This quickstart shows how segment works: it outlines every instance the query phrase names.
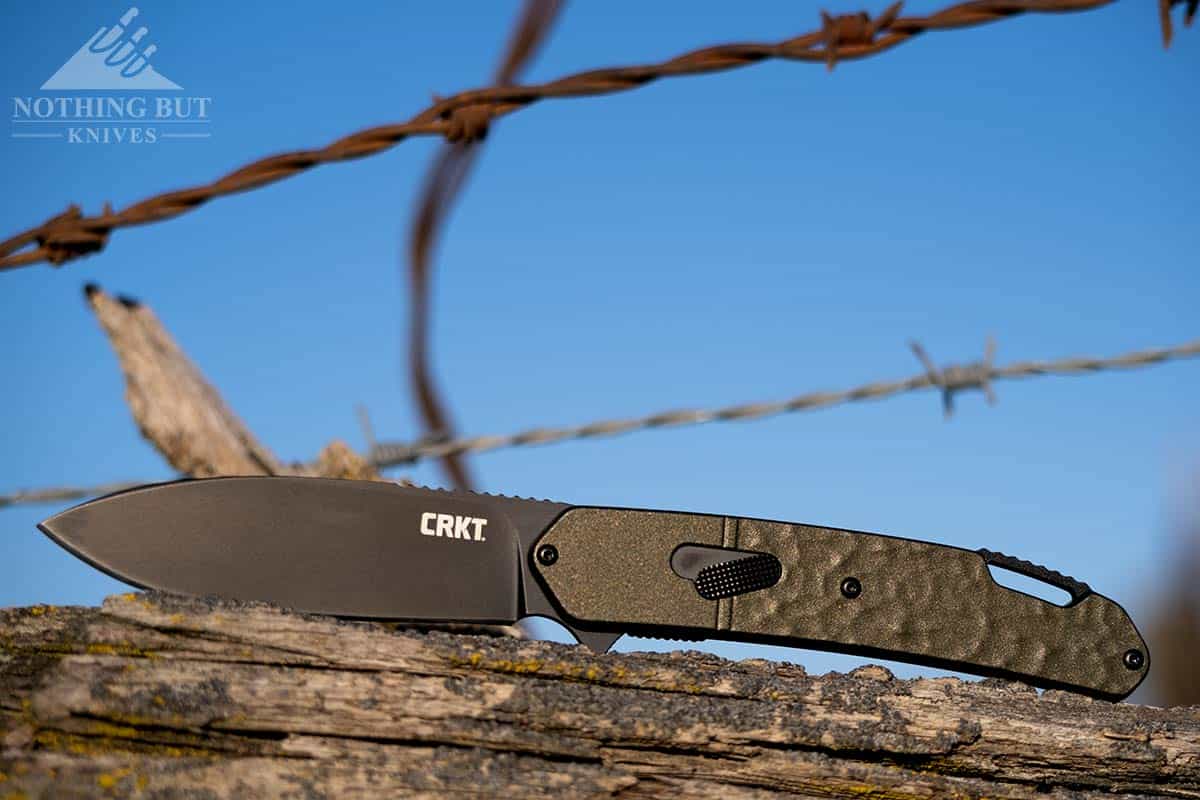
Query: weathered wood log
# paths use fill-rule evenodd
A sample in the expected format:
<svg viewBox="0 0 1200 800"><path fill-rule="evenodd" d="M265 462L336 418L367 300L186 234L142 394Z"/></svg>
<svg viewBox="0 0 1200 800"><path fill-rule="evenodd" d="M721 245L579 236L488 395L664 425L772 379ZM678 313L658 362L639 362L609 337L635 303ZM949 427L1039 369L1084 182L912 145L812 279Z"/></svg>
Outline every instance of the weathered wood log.
<svg viewBox="0 0 1200 800"><path fill-rule="evenodd" d="M132 299L112 296L93 284L85 289L87 301L117 355L126 384L126 400L140 431L178 472L194 477L208 477L228 475L302 475L370 480L383 480L373 466L342 442L335 440L324 448L314 464L284 464L255 436L225 402L216 388L202 374L147 305Z"/></svg>
<svg viewBox="0 0 1200 800"><path fill-rule="evenodd" d="M417 632L293 613L268 606L132 593L109 598L101 609L38 607L0 611L0 797L135 797L174 798L443 796L749 798L788 796L839 798L1056 798L1200 796L1200 708L1162 709L1114 704L997 681L897 680L881 667L865 667L847 675L810 676L796 666L757 660L734 663L701 653L596 655L578 647L505 638Z"/></svg>

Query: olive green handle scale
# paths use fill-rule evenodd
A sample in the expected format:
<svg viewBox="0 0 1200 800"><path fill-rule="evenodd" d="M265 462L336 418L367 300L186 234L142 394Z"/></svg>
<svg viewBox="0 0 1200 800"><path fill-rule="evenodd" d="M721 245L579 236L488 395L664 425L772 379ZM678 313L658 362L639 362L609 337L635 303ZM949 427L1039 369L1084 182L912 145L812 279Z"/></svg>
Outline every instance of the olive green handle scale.
<svg viewBox="0 0 1200 800"><path fill-rule="evenodd" d="M943 668L1021 680L1040 687L1065 689L1115 701L1129 695L1148 673L1148 647L1122 607L1081 583L1038 566L989 551L974 551L907 539L814 526L741 518L639 510L573 507L557 517L529 551L530 568L541 581L547 595L572 626L595 631L622 631L657 636L736 639L895 659ZM1034 577L1070 592L1071 601L1063 606L1002 586L991 577L989 563Z"/></svg>

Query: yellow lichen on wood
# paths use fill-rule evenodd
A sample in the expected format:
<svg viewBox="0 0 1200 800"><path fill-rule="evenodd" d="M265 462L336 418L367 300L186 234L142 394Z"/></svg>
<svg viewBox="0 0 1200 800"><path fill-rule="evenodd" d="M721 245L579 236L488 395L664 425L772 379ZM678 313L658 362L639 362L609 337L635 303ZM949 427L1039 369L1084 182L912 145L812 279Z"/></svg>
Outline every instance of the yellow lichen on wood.
<svg viewBox="0 0 1200 800"><path fill-rule="evenodd" d="M106 790L110 790L116 787L121 781L132 773L132 768L122 768L109 773L108 772L99 774L96 779L98 785Z"/></svg>
<svg viewBox="0 0 1200 800"><path fill-rule="evenodd" d="M152 610L155 608L146 598L143 594L128 592L114 596L110 596L109 600L116 599L129 603L134 603L148 610Z"/></svg>
<svg viewBox="0 0 1200 800"><path fill-rule="evenodd" d="M591 683L621 681L627 677L628 673L624 668L609 668L605 666L594 664L582 666L559 661L547 662L537 658L519 659L485 659L481 653L474 652L465 659L451 658L450 662L456 666L467 666L488 671L512 674L541 674Z"/></svg>
<svg viewBox="0 0 1200 800"><path fill-rule="evenodd" d="M764 798L800 793L850 800L909 800L915 797L1037 796L1043 785L1095 800L1120 789L1132 794L1200 798L1200 723L1184 709L1172 710L1046 697L1001 685L885 680L887 673L817 676L769 663L735 663L693 654L595 654L585 649L499 638L397 631L304 615L288 615L272 607L150 595L151 613L129 605L34 617L18 612L8 634L21 655L59 648L75 656L16 658L0 664L0 691L12 685L10 748L0 760L7 778L0 791L21 789L31 796L125 797L201 788L217 800L282 794L302 788L323 796L408 796L435 783L440 793L506 797L613 796L633 786L645 798L728 796L744 790ZM148 647L189 655L152 662L135 656ZM36 765L32 776L16 774L21 763ZM248 648L260 655L248 665L241 654ZM1080 773L1095 783L1077 792ZM204 647L196 647L192 631L205 635Z"/></svg>
<svg viewBox="0 0 1200 800"><path fill-rule="evenodd" d="M100 721L89 721L84 733L67 732L45 729L37 731L33 737L38 746L46 750L81 756L98 756L119 753L136 753L175 758L195 757L214 758L219 756L220 752L210 747L203 736L180 729L169 733L170 738L184 741L162 743L146 740L147 731L136 727ZM161 725L148 720L145 725Z"/></svg>

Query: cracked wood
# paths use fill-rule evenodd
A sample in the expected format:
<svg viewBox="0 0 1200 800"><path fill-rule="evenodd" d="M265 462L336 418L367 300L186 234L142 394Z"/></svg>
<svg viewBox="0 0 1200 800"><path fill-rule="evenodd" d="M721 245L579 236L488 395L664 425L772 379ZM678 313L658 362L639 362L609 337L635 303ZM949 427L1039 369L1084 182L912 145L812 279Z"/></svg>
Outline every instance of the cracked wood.
<svg viewBox="0 0 1200 800"><path fill-rule="evenodd" d="M810 676L797 666L756 660L735 663L699 653L595 655L581 648L507 638L417 632L293 613L268 606L132 593L109 598L101 609L38 607L0 611L0 797L318 797L441 796L749 798L783 797L976 798L1200 797L1200 708L1162 709L1114 704L997 681L896 680L882 667L865 667L849 675Z"/></svg>

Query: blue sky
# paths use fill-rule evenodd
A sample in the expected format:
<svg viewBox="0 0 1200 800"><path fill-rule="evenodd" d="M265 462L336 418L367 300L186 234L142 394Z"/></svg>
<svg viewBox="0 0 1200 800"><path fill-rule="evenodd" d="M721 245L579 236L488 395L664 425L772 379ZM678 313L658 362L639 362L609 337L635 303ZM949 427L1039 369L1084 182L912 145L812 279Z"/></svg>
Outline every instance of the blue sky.
<svg viewBox="0 0 1200 800"><path fill-rule="evenodd" d="M1088 14L1017 19L980 29L929 35L876 59L837 67L780 62L655 85L617 96L540 103L498 123L437 257L433 345L437 373L463 433L478 433L758 400L912 374L920 369L905 343L918 337L939 362L975 359L989 333L998 339L998 361L1114 353L1196 338L1196 188L1200 175L1194 78L1200 68L1200 38L1183 28L1165 54L1149 4L1128 2ZM482 455L473 462L484 489L585 503L674 508L821 523L1011 552L1079 577L1125 605L1144 630L1197 471L1200 364L1187 362L1131 373L998 384L998 406L967 394L948 423L932 393L745 424L721 424ZM404 284L399 265L410 210L436 142L424 140L227 199L166 223L116 232L104 253L55 271L43 266L0 274L0 330L6 379L0 489L170 477L171 471L133 426L115 359L80 295L87 281L146 300L259 437L285 459L308 459L335 436L363 446L352 408L365 403L381 436L405 440L418 432L403 376ZM4 138L0 164L11 190L0 195L0 238L80 202L89 212L213 178L262 154L316 146L363 127L406 118L440 95L487 82L517 4L298 4L295 14L230 2L180 4L139 1L162 74L212 101L212 139L109 146ZM783 39L819 24L817 3L571 3L527 79L661 58L720 41ZM95 603L121 586L75 560L33 529L55 506L0 510L0 604ZM128 4L49 2L0 10L13 43L0 54L0 87L7 98L30 95L99 27L119 17ZM817 671L854 665L856 660L781 649L716 646L719 653L794 659ZM441 475L429 464L398 474L435 484Z"/></svg>

